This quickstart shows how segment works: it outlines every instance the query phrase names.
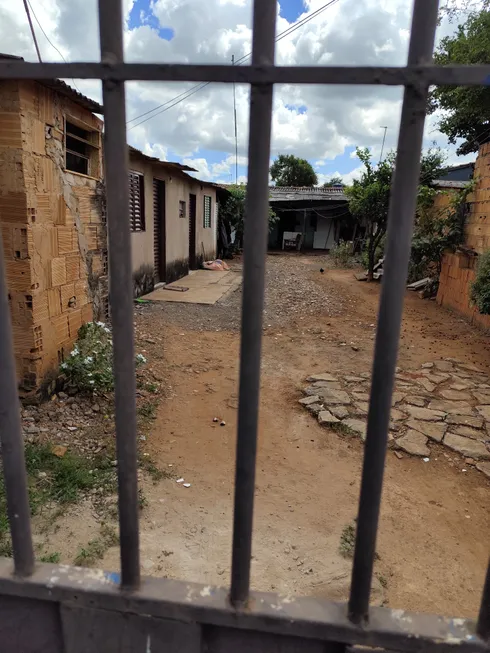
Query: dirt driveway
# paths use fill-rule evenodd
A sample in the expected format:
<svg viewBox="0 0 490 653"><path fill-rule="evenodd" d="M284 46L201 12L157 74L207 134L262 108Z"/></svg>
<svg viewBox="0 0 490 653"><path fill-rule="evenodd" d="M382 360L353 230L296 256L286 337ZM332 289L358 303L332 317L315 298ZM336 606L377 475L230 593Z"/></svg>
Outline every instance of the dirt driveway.
<svg viewBox="0 0 490 653"><path fill-rule="evenodd" d="M352 271L328 269L323 258L300 256L269 256L264 335L252 581L254 589L319 595L335 599L347 598L351 561L339 555L340 536L356 515L363 450L362 442L324 429L297 404L305 377L314 372L357 373L370 370L379 287L354 281ZM136 319L138 337L144 342L163 340L163 360L157 363L168 382L168 397L163 401L145 447L156 463L174 474L156 485L144 481L148 504L142 515L141 537L143 573L224 585L229 582L237 397L240 290L211 307L174 304L139 306ZM373 600L394 607L472 617L476 616L488 557L490 481L472 467L462 474L462 460L458 455L444 456L442 451L427 464L406 455L401 459L388 452ZM431 302L407 293L399 365L408 368L449 356L490 368L489 338ZM118 550L111 548L100 565L107 569L118 568ZM162 346L146 344L150 359ZM227 424L212 422L216 416ZM180 477L191 486L176 482Z"/></svg>

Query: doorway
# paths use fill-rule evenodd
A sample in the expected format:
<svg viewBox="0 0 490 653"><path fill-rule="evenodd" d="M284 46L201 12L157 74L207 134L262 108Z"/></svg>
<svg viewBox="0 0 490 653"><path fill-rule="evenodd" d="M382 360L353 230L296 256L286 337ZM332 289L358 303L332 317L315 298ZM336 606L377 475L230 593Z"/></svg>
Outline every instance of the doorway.
<svg viewBox="0 0 490 653"><path fill-rule="evenodd" d="M196 269L197 265L196 258L196 210L197 198L195 194L190 194L189 197L189 269Z"/></svg>
<svg viewBox="0 0 490 653"><path fill-rule="evenodd" d="M165 281L166 262L165 239L166 230L165 225L165 181L153 178L153 207L154 229L154 279L156 283Z"/></svg>

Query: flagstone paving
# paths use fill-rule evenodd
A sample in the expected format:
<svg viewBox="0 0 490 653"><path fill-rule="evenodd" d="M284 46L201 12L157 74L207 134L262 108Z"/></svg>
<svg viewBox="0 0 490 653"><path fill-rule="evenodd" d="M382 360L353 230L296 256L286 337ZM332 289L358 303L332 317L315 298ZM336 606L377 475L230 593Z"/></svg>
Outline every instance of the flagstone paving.
<svg viewBox="0 0 490 653"><path fill-rule="evenodd" d="M424 363L419 370L397 370L393 396L389 438L389 446L415 456L430 457L432 445L439 444L466 457L465 464L474 466L490 479L490 378L483 370L453 359ZM370 380L368 372L343 375L326 373L310 375L307 380L310 384L302 390L306 396L299 400L300 404L317 418L319 423L328 428L336 429L340 434L350 432L365 441Z"/></svg>

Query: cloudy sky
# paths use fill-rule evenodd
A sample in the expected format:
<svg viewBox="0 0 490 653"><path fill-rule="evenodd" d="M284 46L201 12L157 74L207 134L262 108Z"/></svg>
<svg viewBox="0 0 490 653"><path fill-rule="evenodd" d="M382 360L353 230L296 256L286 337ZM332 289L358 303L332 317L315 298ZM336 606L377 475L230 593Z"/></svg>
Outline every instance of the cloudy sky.
<svg viewBox="0 0 490 653"><path fill-rule="evenodd" d="M355 155L355 146L370 147L375 158L379 157L384 126L388 126L385 151L396 146L402 92L399 88L355 87L276 86L274 100L272 158L281 153L291 153L308 159L315 166L320 183L339 173L348 183L359 170L359 162ZM232 86L223 85L131 83L127 86L128 142L147 153L164 159L183 162L196 168L200 178L227 182L235 181L235 158ZM123 0L125 9L125 55L127 61L211 63L224 63L247 56L251 49L252 0ZM412 0L337 0L330 6L277 43L276 62L280 65L402 65L406 62ZM44 61L61 61L60 52L67 61L96 60L99 56L96 0L28 0L35 15L34 24ZM21 0L0 0L0 39L2 51L35 61L36 56ZM328 0L279 0L276 34L280 34L324 5ZM247 173L248 87L236 86L238 131L239 179L245 181ZM447 151L449 164L474 159L474 155L457 159L446 138L435 129L435 116L430 116L426 126L426 146L435 141ZM74 80L81 91L97 100L101 99L100 82ZM437 37L452 32L456 26L442 23ZM52 45L41 31L40 24Z"/></svg>

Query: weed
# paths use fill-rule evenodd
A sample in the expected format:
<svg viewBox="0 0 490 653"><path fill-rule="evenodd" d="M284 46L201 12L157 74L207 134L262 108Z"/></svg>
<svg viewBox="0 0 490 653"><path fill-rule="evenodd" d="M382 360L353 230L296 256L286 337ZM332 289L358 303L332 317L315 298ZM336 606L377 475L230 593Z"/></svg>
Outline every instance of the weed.
<svg viewBox="0 0 490 653"><path fill-rule="evenodd" d="M352 266L355 261L352 251L353 250L353 246L352 242L345 241L341 241L337 244L331 248L329 254L332 259L335 266L344 268Z"/></svg>
<svg viewBox="0 0 490 653"><path fill-rule="evenodd" d="M139 464L140 468L147 472L152 479L154 483L156 483L161 480L165 478L171 478L172 475L168 472L160 469L155 464L150 457L146 456L142 456L139 460Z"/></svg>
<svg viewBox="0 0 490 653"><path fill-rule="evenodd" d="M387 578L380 574L377 574L377 577L379 581L381 586L385 589L387 588L388 584Z"/></svg>
<svg viewBox="0 0 490 653"><path fill-rule="evenodd" d="M157 395L159 388L158 384L151 382L147 382L145 385L145 389L149 392Z"/></svg>
<svg viewBox="0 0 490 653"><path fill-rule="evenodd" d="M90 490L99 487L108 492L113 491L116 484L115 470L111 465L109 459L99 458L94 461L90 461L74 454L68 452L61 458L52 453L50 445L27 443L25 449L26 468L28 477L28 489L31 514L36 515L49 506L49 523L42 527L45 532L64 511L67 504L73 503ZM11 555L6 497L3 479L3 471L0 475L0 555Z"/></svg>
<svg viewBox="0 0 490 653"><path fill-rule="evenodd" d="M330 428L340 435L351 437L356 437L359 435L345 424L341 422L330 424L329 425Z"/></svg>
<svg viewBox="0 0 490 653"><path fill-rule="evenodd" d="M138 490L138 502L139 508L141 511L149 505L148 499L146 497L141 487Z"/></svg>
<svg viewBox="0 0 490 653"><path fill-rule="evenodd" d="M47 554L45 555L40 558L40 561L46 563L51 563L55 564L59 562L62 555L58 552L53 552L55 553Z"/></svg>
<svg viewBox="0 0 490 653"><path fill-rule="evenodd" d="M93 539L88 542L87 546L80 549L74 560L74 565L88 567L94 564L103 557L109 548L118 544L119 542L119 538L114 528L104 524L101 527L99 537Z"/></svg>
<svg viewBox="0 0 490 653"><path fill-rule="evenodd" d="M339 552L342 557L347 558L352 558L353 556L355 544L356 530L355 524L350 523L352 524L348 524L343 528L340 539Z"/></svg>
<svg viewBox="0 0 490 653"><path fill-rule="evenodd" d="M147 420L154 420L156 417L156 412L157 404L154 402L146 402L140 406L137 411L139 416Z"/></svg>

